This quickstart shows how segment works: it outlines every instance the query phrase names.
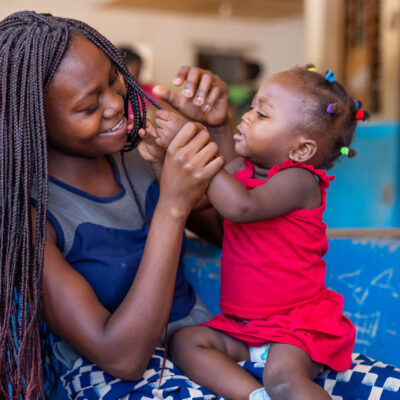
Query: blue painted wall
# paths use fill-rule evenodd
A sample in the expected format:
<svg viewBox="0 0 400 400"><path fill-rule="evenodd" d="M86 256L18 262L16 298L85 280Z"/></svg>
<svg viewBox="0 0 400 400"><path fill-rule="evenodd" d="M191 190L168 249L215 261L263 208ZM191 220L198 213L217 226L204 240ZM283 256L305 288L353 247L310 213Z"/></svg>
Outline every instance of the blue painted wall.
<svg viewBox="0 0 400 400"><path fill-rule="evenodd" d="M344 307L345 313L352 321L356 327L357 332L355 350L378 360L393 364L400 368L400 239L385 240L367 239L329 239L330 248L325 258L327 263L327 271L326 282L327 286L342 294L345 300Z"/></svg>
<svg viewBox="0 0 400 400"><path fill-rule="evenodd" d="M358 153L357 157L350 159L343 158L328 174L335 175L336 179L328 190L327 210L324 218L330 228L357 227L400 227L400 124L396 122L379 123L367 122L359 126L352 146Z"/></svg>
<svg viewBox="0 0 400 400"><path fill-rule="evenodd" d="M349 239L329 239L330 248L326 256L327 268L326 285L344 296L344 312L355 324L357 331L356 345L354 351L359 352L378 360L400 367L400 239L384 240L366 239L361 240ZM220 250L214 246L198 239L189 239L186 258L186 275L210 310L215 314L219 311L220 288L219 284L220 268Z"/></svg>

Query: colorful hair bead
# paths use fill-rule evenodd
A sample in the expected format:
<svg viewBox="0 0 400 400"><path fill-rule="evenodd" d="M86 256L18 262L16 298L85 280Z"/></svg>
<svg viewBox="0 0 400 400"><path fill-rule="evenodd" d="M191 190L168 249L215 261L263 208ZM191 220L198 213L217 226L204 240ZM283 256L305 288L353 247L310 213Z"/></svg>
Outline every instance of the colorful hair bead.
<svg viewBox="0 0 400 400"><path fill-rule="evenodd" d="M350 149L346 146L344 146L340 148L340 153L345 156L348 156L349 154Z"/></svg>
<svg viewBox="0 0 400 400"><path fill-rule="evenodd" d="M329 104L326 109L326 111L330 114L334 114L335 112L333 108L333 104Z"/></svg>
<svg viewBox="0 0 400 400"><path fill-rule="evenodd" d="M357 100L353 100L356 106L357 111L359 108L359 102Z"/></svg>
<svg viewBox="0 0 400 400"><path fill-rule="evenodd" d="M336 79L332 71L333 70L330 70L326 73L325 78L326 80L330 82L332 82L336 81Z"/></svg>
<svg viewBox="0 0 400 400"><path fill-rule="evenodd" d="M316 68L314 67L310 67L306 69L311 72L316 72Z"/></svg>
<svg viewBox="0 0 400 400"><path fill-rule="evenodd" d="M358 110L355 117L356 120L363 120L365 115L364 111L362 108Z"/></svg>

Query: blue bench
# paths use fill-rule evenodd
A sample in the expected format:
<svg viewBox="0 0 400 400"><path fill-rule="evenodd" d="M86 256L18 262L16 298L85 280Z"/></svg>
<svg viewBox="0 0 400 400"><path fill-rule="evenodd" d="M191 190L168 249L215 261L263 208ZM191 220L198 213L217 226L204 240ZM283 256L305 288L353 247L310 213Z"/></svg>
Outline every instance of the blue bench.
<svg viewBox="0 0 400 400"><path fill-rule="evenodd" d="M327 268L326 285L344 296L344 312L355 324L357 333L352 369L344 373L337 373L328 370L319 378L319 382L337 400L356 399L367 400L400 399L400 369L388 365L400 366L400 319L397 314L400 310L400 229L352 229L346 230L337 229L328 231L329 244L330 248L326 256ZM206 304L214 314L219 312L219 293L220 249L195 237L189 237L186 254L186 276Z"/></svg>

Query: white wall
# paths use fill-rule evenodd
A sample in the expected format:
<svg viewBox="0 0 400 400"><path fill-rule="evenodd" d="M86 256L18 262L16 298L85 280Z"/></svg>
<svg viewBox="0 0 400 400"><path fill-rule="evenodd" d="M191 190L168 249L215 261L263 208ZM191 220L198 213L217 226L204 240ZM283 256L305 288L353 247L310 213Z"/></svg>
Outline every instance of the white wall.
<svg viewBox="0 0 400 400"><path fill-rule="evenodd" d="M0 0L0 19L15 11L26 9L33 9L40 12L50 12L54 15L73 17L89 23L116 44L130 44L144 50L147 61L146 77L158 83L169 85L175 73L181 65L194 63L194 57L198 46L217 48L221 50L234 49L242 50L247 55L266 65L269 74L313 60L304 60L304 25L302 16L278 20L228 20L219 18L197 17L167 13L102 9L100 0Z"/></svg>

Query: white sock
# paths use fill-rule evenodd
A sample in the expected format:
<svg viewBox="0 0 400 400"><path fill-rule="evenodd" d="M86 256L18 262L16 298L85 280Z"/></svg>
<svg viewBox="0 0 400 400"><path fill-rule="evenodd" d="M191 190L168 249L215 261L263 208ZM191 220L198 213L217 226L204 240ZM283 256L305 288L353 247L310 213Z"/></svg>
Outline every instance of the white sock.
<svg viewBox="0 0 400 400"><path fill-rule="evenodd" d="M252 392L251 393L249 396L249 400L271 400L264 387L257 389Z"/></svg>

